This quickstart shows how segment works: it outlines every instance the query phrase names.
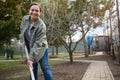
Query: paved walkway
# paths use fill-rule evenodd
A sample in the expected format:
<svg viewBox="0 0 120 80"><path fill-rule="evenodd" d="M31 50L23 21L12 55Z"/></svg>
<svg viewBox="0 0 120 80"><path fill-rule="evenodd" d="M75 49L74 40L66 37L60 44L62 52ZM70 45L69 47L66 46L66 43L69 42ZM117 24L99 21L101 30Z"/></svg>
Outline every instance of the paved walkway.
<svg viewBox="0 0 120 80"><path fill-rule="evenodd" d="M106 61L102 61L88 60L73 60L76 61L87 62L91 62L91 63L84 75L82 79L83 80L114 80L113 76L109 67ZM101 52L95 52L97 53L93 56L98 55L103 55L103 53ZM55 60L60 60L69 61L69 59L57 59Z"/></svg>
<svg viewBox="0 0 120 80"><path fill-rule="evenodd" d="M114 80L113 76L109 67L106 61L92 61L92 63L90 60L87 62L91 62L90 66L88 68L82 79L83 80ZM96 52L95 56L96 55L103 55L103 53L101 52Z"/></svg>
<svg viewBox="0 0 120 80"><path fill-rule="evenodd" d="M113 76L106 61L94 61L96 62L92 62L88 68L85 74L84 75L82 80L114 80Z"/></svg>
<svg viewBox="0 0 120 80"><path fill-rule="evenodd" d="M91 62L90 66L88 68L82 79L83 80L114 80L113 76L109 67L106 61L92 61L92 63L90 60L87 62ZM103 53L102 52L98 52L94 55L103 55Z"/></svg>

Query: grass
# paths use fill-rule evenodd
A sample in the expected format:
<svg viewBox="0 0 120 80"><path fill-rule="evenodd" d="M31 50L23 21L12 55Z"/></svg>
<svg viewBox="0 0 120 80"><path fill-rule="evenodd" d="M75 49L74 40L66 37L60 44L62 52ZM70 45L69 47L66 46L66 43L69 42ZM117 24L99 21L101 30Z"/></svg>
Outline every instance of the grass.
<svg viewBox="0 0 120 80"><path fill-rule="evenodd" d="M9 69L17 67L24 67L25 65L26 64L21 64L21 62L20 61L16 61L12 62L8 61L10 62L0 62L0 69ZM64 63L63 61L49 61L49 63L51 66L54 65Z"/></svg>
<svg viewBox="0 0 120 80"><path fill-rule="evenodd" d="M20 55L15 54L13 59L15 60L18 59L22 59L22 56ZM5 60L8 59L4 56L0 56L0 60ZM25 54L24 53L23 58L25 58ZM10 56L9 59L11 59Z"/></svg>
<svg viewBox="0 0 120 80"><path fill-rule="evenodd" d="M57 55L53 55L50 53L49 52L49 56L55 58L53 57L58 58L68 57L69 55L69 53L60 53ZM14 56L14 60L18 59L22 59L22 55L16 54ZM79 55L80 56L85 54L81 52L82 53L76 53L72 55ZM6 59L5 56L0 56L0 60L5 60ZM24 54L23 57L24 58L27 56Z"/></svg>
<svg viewBox="0 0 120 80"><path fill-rule="evenodd" d="M69 56L69 54L67 53L60 53L56 56L59 58L61 58Z"/></svg>
<svg viewBox="0 0 120 80"><path fill-rule="evenodd" d="M49 63L51 66L59 64L66 63L62 61L55 61L51 60L53 61L49 61Z"/></svg>
<svg viewBox="0 0 120 80"><path fill-rule="evenodd" d="M4 68L5 69L10 68L17 67L21 65L21 62L17 61L12 62L8 61L10 62L0 62L0 69ZM60 53L56 56L59 58L66 57L70 55L67 53ZM53 65L62 63L63 62L57 61L49 61L50 65ZM14 60L21 59L22 59L21 55L14 55ZM0 56L0 60L5 60L6 58L4 56ZM25 55L23 55L23 61L25 59Z"/></svg>
<svg viewBox="0 0 120 80"><path fill-rule="evenodd" d="M50 55L52 54L48 55L51 57L55 56L55 58L58 58L69 57L69 53L60 53L57 55ZM78 53L74 53L73 56L84 56L84 52L80 52Z"/></svg>
<svg viewBox="0 0 120 80"><path fill-rule="evenodd" d="M6 58L4 56L0 56L0 60L5 60Z"/></svg>
<svg viewBox="0 0 120 80"><path fill-rule="evenodd" d="M59 58L70 56L69 55L68 53L59 53L58 55L54 55ZM22 59L22 56L18 54L15 54L14 56L14 60L18 59ZM5 60L7 58L4 56L0 56L0 60ZM26 58L26 55L24 53L23 58ZM49 56L51 56L51 53L49 53ZM10 59L10 58L9 57L9 59Z"/></svg>
<svg viewBox="0 0 120 80"><path fill-rule="evenodd" d="M21 65L21 62L15 61L13 62L0 62L0 69L9 69L17 67L22 67L24 65Z"/></svg>

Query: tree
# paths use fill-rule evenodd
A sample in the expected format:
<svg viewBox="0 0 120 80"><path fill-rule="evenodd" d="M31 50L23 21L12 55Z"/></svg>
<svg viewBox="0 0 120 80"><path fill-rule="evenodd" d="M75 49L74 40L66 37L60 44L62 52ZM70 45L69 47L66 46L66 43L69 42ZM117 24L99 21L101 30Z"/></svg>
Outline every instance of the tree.
<svg viewBox="0 0 120 80"><path fill-rule="evenodd" d="M1 1L0 2L0 13L1 11L0 16L0 25L1 23L0 28L0 35L1 33L0 42L0 46L3 46L5 44L10 44L10 42L11 38L16 37L18 37L19 31L19 26L21 19L22 15L21 14L19 3L19 1L13 0L6 0L5 2Z"/></svg>
<svg viewBox="0 0 120 80"><path fill-rule="evenodd" d="M29 0L0 0L0 13L1 11L0 16L0 35L1 33L0 42L0 48L4 48L3 47L6 43L6 45L10 45L11 39L16 37L17 39L19 38L19 34L20 32L19 28L21 21L22 17L26 14L28 13L28 9L30 2Z"/></svg>
<svg viewBox="0 0 120 80"><path fill-rule="evenodd" d="M103 17L104 11L106 10L105 8L101 9L99 7L100 4L106 4L107 1L105 0L104 1L94 0L91 1L83 0L70 1L70 2L66 0L48 0L48 2L43 4L42 5L43 9L43 13L42 17L45 22L47 25L47 29L48 41L53 45L54 45L58 42L60 42L59 44L65 45L64 46L69 54L70 58L70 62L73 63L73 56L72 56L74 51L77 46L78 43L83 40L87 32L93 27L95 27L94 28L102 23L102 21L101 21ZM74 35L74 31L75 33L78 29L81 33L82 34L80 39L73 45L72 35L73 37ZM74 24L75 26L75 27L73 26ZM87 24L87 28L86 26Z"/></svg>
<svg viewBox="0 0 120 80"><path fill-rule="evenodd" d="M116 7L117 5L116 9L117 7L116 11L117 9L117 13L118 25L117 23L118 29L118 36L119 38L118 45L119 43L118 48L119 62L120 65L120 24L119 11L119 2L120 1L116 0Z"/></svg>

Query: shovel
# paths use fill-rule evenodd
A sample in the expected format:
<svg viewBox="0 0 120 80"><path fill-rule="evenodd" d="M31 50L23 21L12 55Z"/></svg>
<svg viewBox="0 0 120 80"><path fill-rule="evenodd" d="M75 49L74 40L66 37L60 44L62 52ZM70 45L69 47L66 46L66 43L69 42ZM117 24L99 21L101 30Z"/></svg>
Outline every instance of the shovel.
<svg viewBox="0 0 120 80"><path fill-rule="evenodd" d="M32 68L29 66L29 68L32 80L36 80L35 79ZM28 52L26 47L25 45L25 50L27 61L29 59Z"/></svg>

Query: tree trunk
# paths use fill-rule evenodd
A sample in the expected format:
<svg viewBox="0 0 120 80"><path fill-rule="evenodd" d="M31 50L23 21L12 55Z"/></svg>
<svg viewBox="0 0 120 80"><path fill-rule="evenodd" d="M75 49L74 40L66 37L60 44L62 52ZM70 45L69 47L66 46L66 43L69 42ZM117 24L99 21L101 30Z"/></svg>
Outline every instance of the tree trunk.
<svg viewBox="0 0 120 80"><path fill-rule="evenodd" d="M54 55L54 46L52 46L52 55Z"/></svg>
<svg viewBox="0 0 120 80"><path fill-rule="evenodd" d="M69 52L70 63L73 64L73 53L71 52Z"/></svg>
<svg viewBox="0 0 120 80"><path fill-rule="evenodd" d="M120 64L120 25L119 12L119 5L118 0L116 0L116 7L117 5L116 9L117 7L117 12L118 24L118 40L119 38L118 45L118 49L119 61Z"/></svg>
<svg viewBox="0 0 120 80"><path fill-rule="evenodd" d="M56 55L58 55L58 47L56 47Z"/></svg>
<svg viewBox="0 0 120 80"><path fill-rule="evenodd" d="M86 43L85 39L84 37L83 44L84 42L84 47L85 57L88 57L88 55Z"/></svg>

